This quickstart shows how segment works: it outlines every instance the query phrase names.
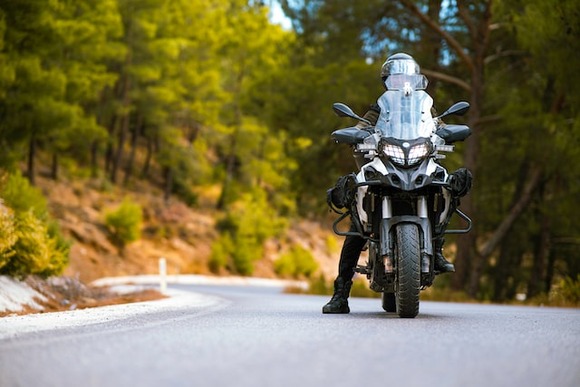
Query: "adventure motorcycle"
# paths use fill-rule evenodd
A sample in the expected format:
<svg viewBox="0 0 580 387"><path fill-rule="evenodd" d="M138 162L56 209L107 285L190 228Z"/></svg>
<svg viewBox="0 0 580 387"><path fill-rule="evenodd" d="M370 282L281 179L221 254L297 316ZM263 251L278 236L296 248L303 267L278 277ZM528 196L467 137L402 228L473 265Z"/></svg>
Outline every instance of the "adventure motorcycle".
<svg viewBox="0 0 580 387"><path fill-rule="evenodd" d="M470 127L463 125L438 125L440 119L449 115L463 115L469 108L468 102L458 102L436 118L431 115L433 100L424 90L427 82L422 74L390 76L387 80L387 91L381 95L377 102L380 108L380 114L376 126L354 113L346 104L336 103L332 107L340 117L351 117L370 125L364 128L353 127L335 130L330 137L336 142L351 145L360 168L358 173L343 181L344 206L347 210L333 224L333 231L340 236L357 235L368 240L368 263L356 267L354 271L366 275L370 282L370 289L382 293L382 308L388 312L395 312L401 317L414 318L419 312L419 291L432 285L436 274L432 239L436 230L442 233L454 212L467 222L467 228L458 230L446 230L445 233L467 233L471 228L471 220L454 205L450 183L450 174L437 161L446 157L439 152L453 152L453 142L465 140L471 133ZM350 216L353 225L348 232L340 231L337 224Z"/></svg>

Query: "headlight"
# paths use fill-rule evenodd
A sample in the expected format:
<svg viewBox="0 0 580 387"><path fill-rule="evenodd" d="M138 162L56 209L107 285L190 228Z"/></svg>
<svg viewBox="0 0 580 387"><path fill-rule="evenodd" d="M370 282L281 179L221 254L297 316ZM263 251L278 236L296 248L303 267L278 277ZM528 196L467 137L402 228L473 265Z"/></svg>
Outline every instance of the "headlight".
<svg viewBox="0 0 580 387"><path fill-rule="evenodd" d="M419 162L428 155L430 151L429 147L427 143L423 143L413 147L409 150L408 163L410 166Z"/></svg>
<svg viewBox="0 0 580 387"><path fill-rule="evenodd" d="M390 158L393 162L400 165L404 165L405 163L405 155L402 148L396 145L390 144L385 144L384 148L383 149L384 154Z"/></svg>
<svg viewBox="0 0 580 387"><path fill-rule="evenodd" d="M403 142L401 146L390 143L385 143L383 146L383 153L394 163L401 166L411 166L418 163L430 154L431 150L430 144L427 142L423 142L413 146L408 142Z"/></svg>

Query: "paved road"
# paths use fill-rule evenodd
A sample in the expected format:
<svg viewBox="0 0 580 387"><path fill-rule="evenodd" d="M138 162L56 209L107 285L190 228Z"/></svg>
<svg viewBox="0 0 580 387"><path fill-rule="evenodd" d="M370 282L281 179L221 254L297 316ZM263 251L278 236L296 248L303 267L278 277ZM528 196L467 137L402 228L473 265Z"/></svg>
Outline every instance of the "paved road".
<svg viewBox="0 0 580 387"><path fill-rule="evenodd" d="M0 340L0 386L240 386L393 386L580 386L580 310L423 302L419 316L414 319L404 319L382 312L378 299L352 299L350 315L321 315L320 310L327 297L285 295L274 289L251 287L180 286L184 289L214 296L214 304L143 314L91 325L20 334Z"/></svg>

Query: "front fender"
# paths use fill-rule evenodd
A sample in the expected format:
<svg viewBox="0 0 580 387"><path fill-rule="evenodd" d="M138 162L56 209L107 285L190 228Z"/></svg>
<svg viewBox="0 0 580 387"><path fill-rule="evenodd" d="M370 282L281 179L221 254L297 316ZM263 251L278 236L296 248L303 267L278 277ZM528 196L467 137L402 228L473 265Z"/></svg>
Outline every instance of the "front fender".
<svg viewBox="0 0 580 387"><path fill-rule="evenodd" d="M387 255L392 256L392 250L394 245L391 231L396 225L404 223L410 223L417 224L422 235L421 247L421 251L431 256L433 255L432 236L431 225L428 218L421 218L417 216L411 216L407 215L405 216L399 216L383 219L381 222L381 247L380 245L381 256Z"/></svg>

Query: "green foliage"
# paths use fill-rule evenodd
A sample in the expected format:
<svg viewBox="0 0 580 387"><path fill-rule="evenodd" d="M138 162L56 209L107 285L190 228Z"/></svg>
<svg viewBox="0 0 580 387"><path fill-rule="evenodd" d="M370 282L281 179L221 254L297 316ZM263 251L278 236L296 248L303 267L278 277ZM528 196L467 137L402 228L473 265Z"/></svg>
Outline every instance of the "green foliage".
<svg viewBox="0 0 580 387"><path fill-rule="evenodd" d="M333 293L332 285L327 281L322 273L318 276L309 278L308 285L308 291L307 289L308 294L327 295Z"/></svg>
<svg viewBox="0 0 580 387"><path fill-rule="evenodd" d="M571 277L566 277L562 279L556 289L555 293L557 294L554 296L560 298L563 303L576 306L580 305L580 273L575 279Z"/></svg>
<svg viewBox="0 0 580 387"><path fill-rule="evenodd" d="M263 191L256 189L243 195L241 199L234 203L228 213L218 221L217 226L220 235L212 246L212 253L209 264L212 271L216 272L223 268L235 273L243 275L251 275L254 270L254 263L263 257L263 244L268 238L279 235L287 226L285 219L277 215L275 210L269 205L266 195Z"/></svg>
<svg viewBox="0 0 580 387"><path fill-rule="evenodd" d="M4 176L4 182L0 182L0 196L8 207L12 208L17 213L32 211L35 216L40 219L47 219L47 205L45 197L39 189L30 185L29 181L17 171Z"/></svg>
<svg viewBox="0 0 580 387"><path fill-rule="evenodd" d="M142 217L142 209L140 205L131 201L129 198L125 198L121 204L116 209L109 212L105 215L105 224L113 236L115 242L121 245L140 239L141 235Z"/></svg>
<svg viewBox="0 0 580 387"><path fill-rule="evenodd" d="M309 294L324 295L332 295L334 290L333 281L327 281L322 274L317 277L310 277L308 283L308 288L305 293ZM353 284L351 288L350 296L354 297L373 298L377 298L381 296L381 294L374 291L369 288L367 278L355 277L353 280ZM291 289L295 292L304 292L297 289Z"/></svg>
<svg viewBox="0 0 580 387"><path fill-rule="evenodd" d="M317 271L319 266L317 262L314 258L311 252L300 245L293 245L288 252L280 256L274 263L274 269L277 274L282 276L298 278L299 277L305 277L309 278Z"/></svg>
<svg viewBox="0 0 580 387"><path fill-rule="evenodd" d="M235 247L231 238L230 234L222 234L217 240L212 243L211 250L211 254L210 259L208 263L209 269L214 273L220 273L221 270L226 268L230 263L230 259L235 250Z"/></svg>
<svg viewBox="0 0 580 387"><path fill-rule="evenodd" d="M40 220L31 212L22 212L16 217L14 224L15 242L8 251L0 256L0 274L8 275L18 277L24 277L30 274L34 274L44 277L61 274L68 261L69 246L59 234L51 233L48 226Z"/></svg>
<svg viewBox="0 0 580 387"><path fill-rule="evenodd" d="M4 205L0 199L0 235L2 236L0 239L0 269L8 263L14 253L13 247L17 240L16 227L15 225L13 211L6 207Z"/></svg>
<svg viewBox="0 0 580 387"><path fill-rule="evenodd" d="M353 125L353 121L335 118L330 104L343 100L361 115L383 90L377 73L388 52L405 51L415 56L424 70L431 70L430 90L440 111L458 98L471 101L477 124L469 141L476 142L477 174L471 197L474 203L474 229L481 237L474 243L481 246L505 218L534 167L541 166L541 182L532 194L528 205L513 226L513 249L526 256L537 255L535 243L543 231L553 243L548 255L573 278L578 270L578 252L562 241L577 237L580 217L573 215L580 192L580 121L577 113L580 99L577 69L579 1L567 0L494 0L489 14L483 2L421 1L421 17L409 6L418 2L350 1L280 1L297 30L287 31L270 23L264 2L240 0L101 0L54 1L20 0L0 3L0 166L21 167L34 148L43 154L31 155L29 177L40 172L32 165L53 155L72 177L100 176L107 185L118 184L117 172L124 168L126 184L140 170L150 181L163 186L190 205L198 205L199 184L220 185L223 191L217 207L225 213L210 264L213 269L251 274L255 260L261 257L264 240L284 230L284 219L295 214L324 215L325 188L355 167L349 147L331 145L329 134L336 128ZM20 175L12 175L0 194L15 214L1 222L16 234L19 215L31 210L41 222L47 219L46 204L40 193L28 187ZM441 79L473 80L477 74L458 52L471 56L482 53L484 83L478 96ZM473 264L467 271L482 266L482 284L492 285L499 254L494 254L485 262ZM521 277L510 276L518 289L526 288L532 264L524 265ZM548 280L548 261L537 259L538 281ZM431 27L437 25L463 47L457 50ZM445 162L451 168L464 164L458 151ZM473 41L472 34L492 30L488 38ZM328 251L337 249L329 239ZM510 262L512 272L521 266Z"/></svg>
<svg viewBox="0 0 580 387"><path fill-rule="evenodd" d="M337 238L333 235L328 235L325 240L326 250L328 254L333 254L339 251L340 247Z"/></svg>
<svg viewBox="0 0 580 387"><path fill-rule="evenodd" d="M0 203L0 234L2 238L0 245L0 274L23 277L29 274L35 274L45 277L62 273L67 264L70 245L63 237L57 224L49 220L46 201L40 190L31 186L19 173L12 173L4 176L0 182L0 197L4 199Z"/></svg>
<svg viewBox="0 0 580 387"><path fill-rule="evenodd" d="M376 292L370 289L368 284L368 280L365 278L358 277L353 280L353 284L351 288L351 296L356 297L373 298L377 298L381 296L381 293Z"/></svg>

